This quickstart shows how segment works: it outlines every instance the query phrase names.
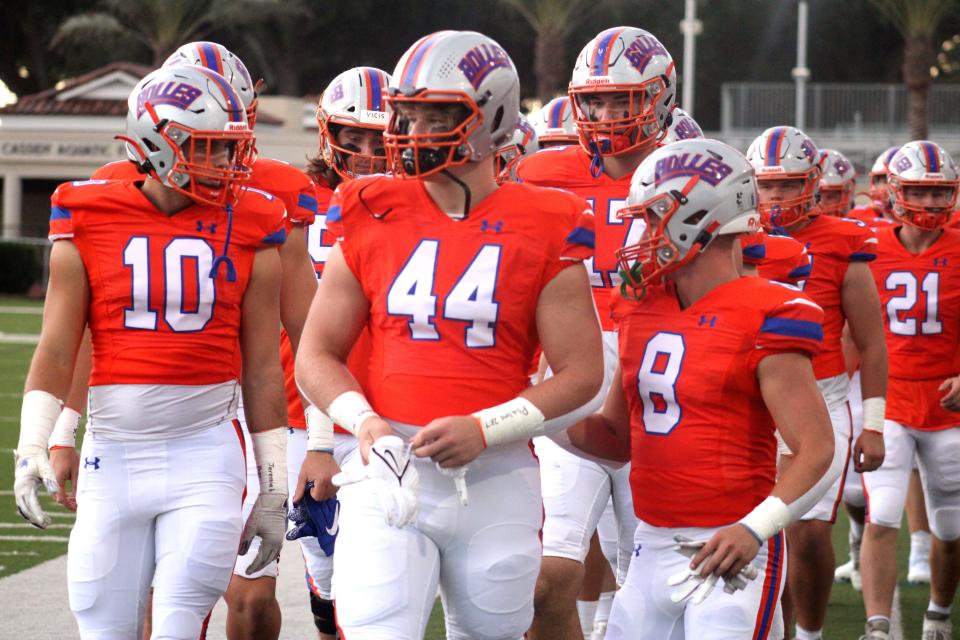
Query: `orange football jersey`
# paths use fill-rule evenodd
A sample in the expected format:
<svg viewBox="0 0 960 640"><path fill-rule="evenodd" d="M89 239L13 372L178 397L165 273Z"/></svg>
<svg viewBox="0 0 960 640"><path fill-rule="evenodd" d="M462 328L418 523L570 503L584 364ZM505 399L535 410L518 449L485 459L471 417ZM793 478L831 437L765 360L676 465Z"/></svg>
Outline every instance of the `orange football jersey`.
<svg viewBox="0 0 960 640"><path fill-rule="evenodd" d="M521 160L517 171L520 181L536 185L565 189L587 200L595 214L596 247L594 256L586 262L603 331L611 331L615 329L611 314L611 297L617 295L621 282L615 253L625 245L639 242L645 223L641 220L619 220L616 215L625 206L632 174L628 174L616 181L603 173L595 179L590 172L591 158L579 145L545 149Z"/></svg>
<svg viewBox="0 0 960 640"><path fill-rule="evenodd" d="M960 372L957 355L960 344L960 231L947 228L935 243L920 254L914 255L905 248L896 235L900 227L889 227L878 231L877 259L871 266L879 294L884 315L890 381L886 417L914 428L941 428L960 424L960 414L949 412L939 407L939 398L943 394L936 389L944 379ZM928 391L900 381L933 381ZM916 409L925 403L929 405L922 420L917 420ZM918 393L928 397L920 398Z"/></svg>
<svg viewBox="0 0 960 640"><path fill-rule="evenodd" d="M873 232L863 223L849 219L821 215L813 218L804 229L788 233L790 237L804 245L810 256L810 274L802 284L802 290L824 310L822 351L814 360L814 369L817 379L826 379L846 372L841 343L842 331L845 321L841 303L841 290L848 266L851 262L869 262L876 258L876 238Z"/></svg>
<svg viewBox="0 0 960 640"><path fill-rule="evenodd" d="M94 171L89 180L127 180L132 181L143 180L146 175L139 172L133 162L126 160L121 160L108 163Z"/></svg>
<svg viewBox="0 0 960 640"><path fill-rule="evenodd" d="M456 221L438 208L420 181L378 176L341 183L328 210L326 222L339 241L346 261L371 304L369 322L371 349L366 392L373 407L386 418L421 426L438 417L467 414L511 399L529 385L527 369L537 345L536 310L540 292L562 270L591 256L593 244L592 216L586 202L564 191L508 182L472 208L467 219Z"/></svg>
<svg viewBox="0 0 960 640"><path fill-rule="evenodd" d="M761 395L756 367L768 355L798 351L813 357L820 349L822 310L796 289L749 276L722 284L685 309L681 309L676 294L667 287L654 287L640 302L621 298L614 303L620 328L619 335L622 383L630 416L632 450L630 480L636 516L657 527L716 527L737 521L768 496L774 484L776 472L775 426Z"/></svg>
<svg viewBox="0 0 960 640"><path fill-rule="evenodd" d="M790 237L778 235L769 235L762 230L751 234L740 235L743 260L745 264L756 266L758 275L767 280L800 286L811 272L809 256L804 246Z"/></svg>
<svg viewBox="0 0 960 640"><path fill-rule="evenodd" d="M874 229L899 224L892 218L880 216L874 208L868 206L852 209L846 213L845 217L861 222Z"/></svg>
<svg viewBox="0 0 960 640"><path fill-rule="evenodd" d="M241 305L257 249L282 244L285 238L282 202L268 193L243 188L230 222L224 209L198 204L170 216L158 211L132 181L79 181L60 185L51 198L50 240L70 239L80 251L90 284L91 294L88 322L93 336L93 366L89 385L120 384L211 385L240 377L239 337ZM235 268L236 281L228 281L226 265L220 264L214 279L209 276L217 258L222 255L228 233L227 255Z"/></svg>
<svg viewBox="0 0 960 640"><path fill-rule="evenodd" d="M334 191L326 183L315 182L315 186L318 204L316 220L308 229L308 248L318 280L321 276L323 269L332 248L336 241L335 235L328 231L326 221L327 213Z"/></svg>

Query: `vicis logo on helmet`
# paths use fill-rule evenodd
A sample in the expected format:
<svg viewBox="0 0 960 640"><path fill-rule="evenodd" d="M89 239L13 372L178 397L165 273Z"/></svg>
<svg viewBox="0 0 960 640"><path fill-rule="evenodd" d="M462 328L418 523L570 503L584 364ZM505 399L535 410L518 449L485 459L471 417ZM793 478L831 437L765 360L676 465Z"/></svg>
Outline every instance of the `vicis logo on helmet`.
<svg viewBox="0 0 960 640"><path fill-rule="evenodd" d="M624 54L630 63L639 71L643 73L651 58L656 54L670 56L659 41L649 36L639 36L627 48Z"/></svg>
<svg viewBox="0 0 960 640"><path fill-rule="evenodd" d="M485 78L494 70L498 68L509 68L511 63L508 54L501 48L495 45L483 44L468 51L459 62L457 66L463 73L470 84L476 90Z"/></svg>
<svg viewBox="0 0 960 640"><path fill-rule="evenodd" d="M158 83L150 84L143 88L137 98L137 119L141 117L145 109L145 104L149 102L154 105L171 105L185 110L202 94L202 90L184 82L160 82Z"/></svg>
<svg viewBox="0 0 960 640"><path fill-rule="evenodd" d="M655 184L659 185L667 180L683 176L698 176L709 184L715 186L726 177L732 173L732 167L718 159L711 157L705 157L698 153L693 155L687 154L667 156L657 161L655 168Z"/></svg>

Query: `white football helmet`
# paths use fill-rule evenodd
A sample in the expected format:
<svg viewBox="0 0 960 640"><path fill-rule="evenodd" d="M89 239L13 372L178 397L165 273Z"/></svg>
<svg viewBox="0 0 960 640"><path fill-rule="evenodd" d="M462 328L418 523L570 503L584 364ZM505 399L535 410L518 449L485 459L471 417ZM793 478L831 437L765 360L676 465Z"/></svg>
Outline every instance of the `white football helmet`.
<svg viewBox="0 0 960 640"><path fill-rule="evenodd" d="M821 176L819 186L821 196L820 209L822 213L833 216L842 217L852 208L854 195L857 172L848 159L839 151L832 149L819 149L819 163L821 171Z"/></svg>
<svg viewBox="0 0 960 640"><path fill-rule="evenodd" d="M948 223L956 205L960 178L957 167L949 154L937 143L922 140L907 143L900 148L888 163L888 185L893 216L901 222L926 230L934 230L942 227ZM923 203L907 197L905 189L910 187L926 187L931 191L941 193L936 203Z"/></svg>
<svg viewBox="0 0 960 640"><path fill-rule="evenodd" d="M660 142L661 147L681 140L694 139L701 139L705 137L701 128L694 118L681 108L677 107L672 111L669 125L663 138Z"/></svg>
<svg viewBox="0 0 960 640"><path fill-rule="evenodd" d="M766 129L749 147L746 156L755 170L757 182L794 179L803 181L801 192L797 197L767 202L760 201L759 208L766 229L789 227L817 214L817 207L820 172L818 149L811 139L799 129L791 126L779 126Z"/></svg>
<svg viewBox="0 0 960 640"><path fill-rule="evenodd" d="M198 41L182 45L164 62L163 67L184 64L205 67L223 76L238 94L245 108L250 128L253 129L255 124L259 89L263 80L254 82L246 67L239 58L222 45L212 42Z"/></svg>
<svg viewBox="0 0 960 640"><path fill-rule="evenodd" d="M319 131L319 144L321 156L326 164L344 179L375 173L382 173L385 168L385 154L381 148L379 153L365 154L355 145L341 145L336 137L342 127L374 130L382 134L389 119L383 94L390 82L390 76L382 70L371 67L356 67L342 73L333 79L321 96L316 115Z"/></svg>
<svg viewBox="0 0 960 640"><path fill-rule="evenodd" d="M387 102L392 112L384 138L389 166L396 175L403 177L425 177L452 166L486 160L513 135L519 110L519 79L513 62L505 50L491 38L477 32L448 30L434 33L420 39L404 53L397 65L388 88ZM457 123L447 130L412 133L406 110L431 107L456 107L464 116L455 115Z"/></svg>
<svg viewBox="0 0 960 640"><path fill-rule="evenodd" d="M517 177L515 171L521 157L535 153L539 150L538 135L534 128L523 115L519 113L514 134L510 140L495 152L497 179L499 183L510 181L517 182Z"/></svg>
<svg viewBox="0 0 960 640"><path fill-rule="evenodd" d="M656 150L641 163L633 175L626 206L617 214L620 219L644 218L648 226L640 243L625 246L617 252L622 278L641 297L649 286L659 283L663 276L690 262L719 235L749 233L760 230L756 181L753 168L739 151L719 141L710 139L694 139L677 142Z"/></svg>
<svg viewBox="0 0 960 640"><path fill-rule="evenodd" d="M675 107L676 83L675 66L671 56L656 37L644 30L632 27L615 27L602 32L589 42L578 55L569 87L574 119L582 147L594 157L618 155L639 149L654 147L667 128L670 111ZM626 94L628 98L622 117L601 119L596 112L598 106L592 103L598 94ZM597 164L601 171L603 166L598 160Z"/></svg>
<svg viewBox="0 0 960 640"><path fill-rule="evenodd" d="M205 68L184 65L159 68L147 75L138 83L129 96L126 135L121 137L137 155L137 162L151 177L199 202L220 206L230 204L235 200L240 184L249 179L251 156L254 140L242 102L236 92L222 76Z"/></svg>
<svg viewBox="0 0 960 640"><path fill-rule="evenodd" d="M869 179L868 196L871 198L874 209L881 211L889 211L889 195L887 187L888 163L900 148L900 145L895 145L887 149L877 157L869 174Z"/></svg>
<svg viewBox="0 0 960 640"><path fill-rule="evenodd" d="M539 143L541 148L564 145L577 144L579 139L576 127L573 121L572 111L568 95L552 99L537 112L530 115L530 119L537 134Z"/></svg>

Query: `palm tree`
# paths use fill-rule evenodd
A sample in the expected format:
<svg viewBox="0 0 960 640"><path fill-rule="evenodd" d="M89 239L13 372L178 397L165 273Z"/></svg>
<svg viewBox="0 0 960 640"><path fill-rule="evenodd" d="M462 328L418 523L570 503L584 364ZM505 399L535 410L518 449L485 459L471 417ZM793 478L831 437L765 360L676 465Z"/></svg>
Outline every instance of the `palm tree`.
<svg viewBox="0 0 960 640"><path fill-rule="evenodd" d="M171 53L183 43L202 39L213 32L261 20L265 17L284 10L283 4L277 0L99 0L101 10L72 15L60 24L51 42L51 47L82 45L89 46L91 42L101 42L106 38L117 38L135 41L149 50L154 66L160 66Z"/></svg>
<svg viewBox="0 0 960 640"><path fill-rule="evenodd" d="M499 0L502 4L516 11L528 22L535 32L534 72L537 78L537 96L545 102L566 88L572 66L566 52L566 39L585 17L600 8L604 1L590 0Z"/></svg>
<svg viewBox="0 0 960 640"><path fill-rule="evenodd" d="M911 139L926 139L928 135L928 118L927 99L932 82L931 69L936 63L934 39L938 26L947 14L958 7L957 0L871 0L884 16L892 22L904 38L904 57L902 67L903 80L908 92L908 121Z"/></svg>

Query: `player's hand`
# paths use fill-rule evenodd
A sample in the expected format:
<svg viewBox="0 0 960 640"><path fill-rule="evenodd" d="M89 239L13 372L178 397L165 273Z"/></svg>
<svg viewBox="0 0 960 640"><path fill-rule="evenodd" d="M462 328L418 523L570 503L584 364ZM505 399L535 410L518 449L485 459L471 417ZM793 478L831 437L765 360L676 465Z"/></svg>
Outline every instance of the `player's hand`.
<svg viewBox="0 0 960 640"><path fill-rule="evenodd" d="M679 589L671 594L671 601L679 602L693 595L693 604L699 604L705 600L713 590L719 577L715 573L705 578L700 573L705 564L712 556L707 556L699 565L686 568L681 572L672 576L668 579L668 586L679 586ZM727 574L722 577L724 584L724 592L731 594L746 588L751 580L756 579L758 572L755 566L748 563L738 572L734 574ZM706 541L696 541L681 535L675 535L674 539L676 543L675 550L682 555L691 558L695 557L706 545Z"/></svg>
<svg viewBox="0 0 960 640"><path fill-rule="evenodd" d="M333 478L333 484L338 487L357 482L370 480L381 504L387 524L394 527L401 528L416 521L419 510L419 476L411 455L411 447L394 434L377 438L370 449L370 462L358 470L343 471Z"/></svg>
<svg viewBox="0 0 960 640"><path fill-rule="evenodd" d="M710 575L723 576L738 574L755 558L759 550L760 546L756 539L744 526L738 523L718 530L691 559L690 565L691 569L699 567L699 575L707 579Z"/></svg>
<svg viewBox="0 0 960 640"><path fill-rule="evenodd" d="M357 435L361 459L366 466L369 462L370 451L375 441L382 437L394 435L392 427L384 420L378 416L372 416L363 421L358 431Z"/></svg>
<svg viewBox="0 0 960 640"><path fill-rule="evenodd" d="M246 570L246 574L250 575L259 571L278 558L283 544L287 519L287 493L259 493L242 532L238 554L243 555L247 552L254 537L260 537L259 551L256 557L250 564Z"/></svg>
<svg viewBox="0 0 960 640"><path fill-rule="evenodd" d="M77 511L76 492L80 458L77 450L73 447L55 447L49 451L50 465L53 471L55 479L58 485L58 490L53 499L71 511ZM70 487L69 494L67 490L68 482Z"/></svg>
<svg viewBox="0 0 960 640"><path fill-rule="evenodd" d="M332 478L340 471L339 467L331 454L319 451L308 451L304 459L297 482L297 486L292 499L294 505L301 503L307 485L311 482L310 494L314 501L320 502L335 496L337 489L332 483Z"/></svg>
<svg viewBox="0 0 960 640"><path fill-rule="evenodd" d="M286 534L286 540L291 541L304 537L315 537L319 545L328 558L334 554L336 538L339 532L339 518L340 506L339 502L335 497L319 501L312 499L312 485L308 483L307 488L301 501L294 503L294 507L287 516L293 525Z"/></svg>
<svg viewBox="0 0 960 640"><path fill-rule="evenodd" d="M952 411L960 411L960 375L946 379L940 386L938 391L945 392L940 401L942 407L947 410Z"/></svg>
<svg viewBox="0 0 960 640"><path fill-rule="evenodd" d="M885 454L885 448L883 434L870 430L864 430L855 443L854 452L854 466L856 472L861 473L872 471L878 469L882 464Z"/></svg>
<svg viewBox="0 0 960 640"><path fill-rule="evenodd" d="M418 431L411 441L415 454L419 457L429 457L441 467L446 469L465 466L477 458L485 448L482 432L474 416L451 416L434 420Z"/></svg>
<svg viewBox="0 0 960 640"><path fill-rule="evenodd" d="M48 459L46 450L31 448L14 452L15 458L15 474L14 491L17 508L21 516L34 526L45 530L52 520L42 509L39 503L38 491L40 484L44 485L49 493L54 494L58 491L57 483Z"/></svg>

